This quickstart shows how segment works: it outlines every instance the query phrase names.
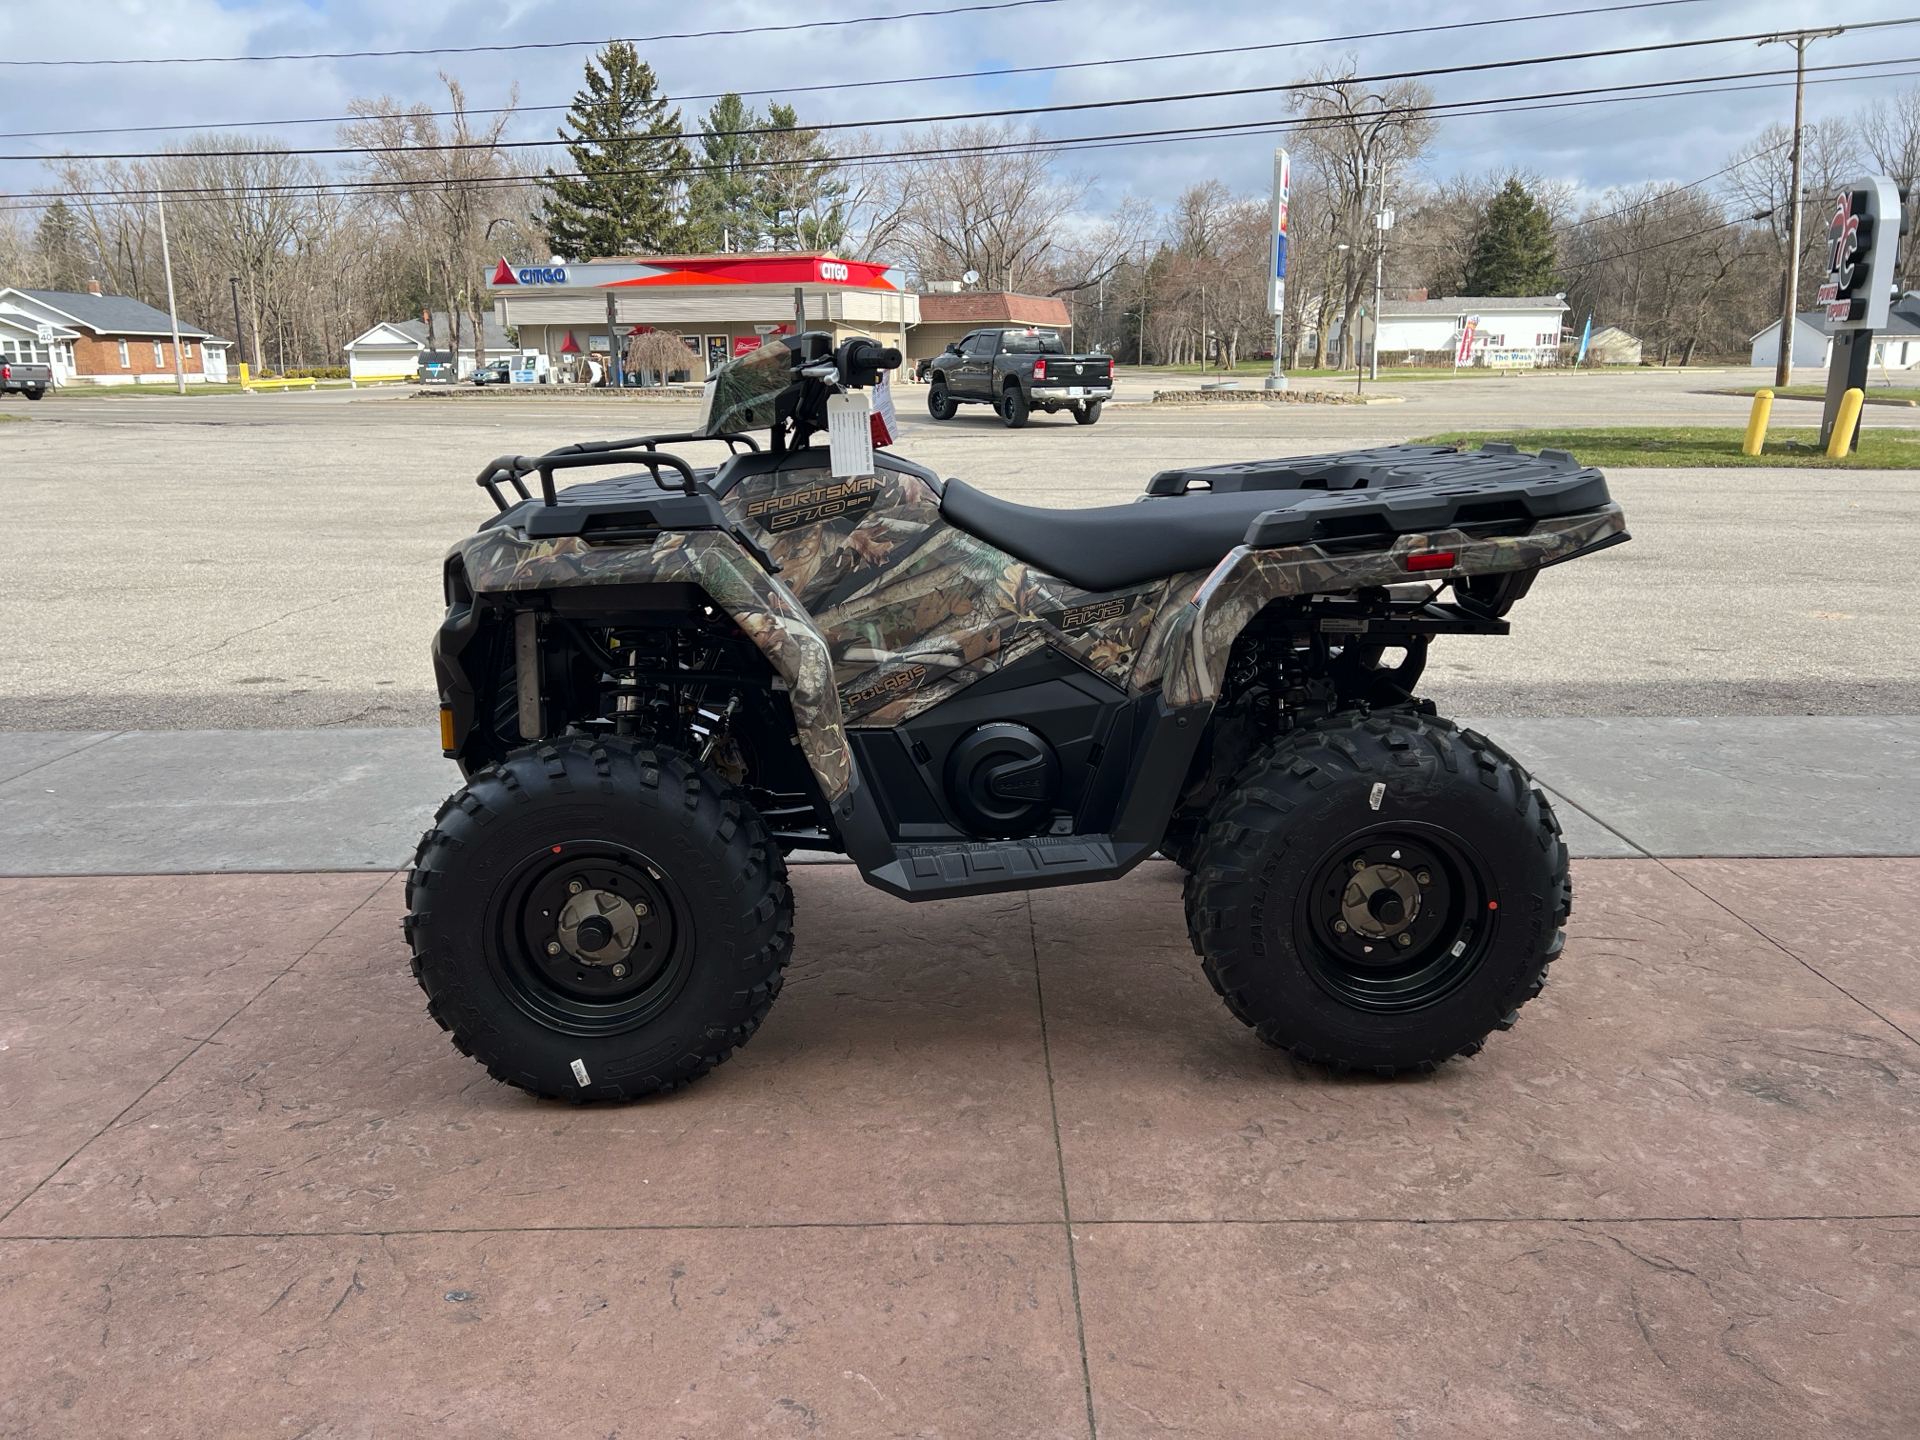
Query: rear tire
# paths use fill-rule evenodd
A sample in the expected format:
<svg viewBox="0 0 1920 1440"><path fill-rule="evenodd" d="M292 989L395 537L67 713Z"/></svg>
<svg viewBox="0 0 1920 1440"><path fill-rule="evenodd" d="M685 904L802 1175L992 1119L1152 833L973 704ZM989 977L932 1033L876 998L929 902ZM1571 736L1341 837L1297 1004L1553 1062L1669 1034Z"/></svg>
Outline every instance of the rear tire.
<svg viewBox="0 0 1920 1440"><path fill-rule="evenodd" d="M1382 1075L1432 1070L1451 1056L1475 1054L1492 1030L1511 1028L1520 1007L1542 990L1548 965L1560 952L1570 901L1568 854L1550 806L1520 766L1485 738L1409 710L1336 717L1270 745L1215 804L1185 893L1190 937L1217 992L1261 1040L1305 1063Z"/></svg>
<svg viewBox="0 0 1920 1440"><path fill-rule="evenodd" d="M1011 429L1023 428L1027 424L1030 413L1030 406L1026 393L1016 385L1008 387L1003 394L999 411L1004 424Z"/></svg>
<svg viewBox="0 0 1920 1440"><path fill-rule="evenodd" d="M936 378L931 384L928 394L928 410L933 419L943 421L952 419L957 412L958 404L951 396L944 380Z"/></svg>
<svg viewBox="0 0 1920 1440"><path fill-rule="evenodd" d="M624 1100L676 1090L724 1061L754 1034L778 994L791 950L792 899L783 862L762 820L733 786L681 754L613 738L578 737L527 747L478 772L443 805L420 842L408 881L405 929L429 1011L460 1051L480 1061L494 1078L537 1095L572 1100Z"/></svg>
<svg viewBox="0 0 1920 1440"><path fill-rule="evenodd" d="M1083 405L1074 407L1073 413L1076 423L1089 426L1097 423L1102 412L1104 401L1096 399L1085 402Z"/></svg>
<svg viewBox="0 0 1920 1440"><path fill-rule="evenodd" d="M36 402L44 398L45 391L44 387L38 388L27 389L23 392L28 400Z"/></svg>

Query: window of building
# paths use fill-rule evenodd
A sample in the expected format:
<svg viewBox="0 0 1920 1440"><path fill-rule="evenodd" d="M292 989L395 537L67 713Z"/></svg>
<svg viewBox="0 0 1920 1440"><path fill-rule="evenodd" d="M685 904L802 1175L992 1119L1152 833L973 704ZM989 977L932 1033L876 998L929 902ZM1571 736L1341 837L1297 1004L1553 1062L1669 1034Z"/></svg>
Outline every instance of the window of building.
<svg viewBox="0 0 1920 1440"><path fill-rule="evenodd" d="M193 359L193 341L187 340L182 342L182 358L188 360Z"/></svg>
<svg viewBox="0 0 1920 1440"><path fill-rule="evenodd" d="M165 363L162 343L156 340L153 344L153 364L156 369L162 368Z"/></svg>
<svg viewBox="0 0 1920 1440"><path fill-rule="evenodd" d="M129 351L127 342L123 339L118 342L118 355L120 367L124 369L130 367Z"/></svg>

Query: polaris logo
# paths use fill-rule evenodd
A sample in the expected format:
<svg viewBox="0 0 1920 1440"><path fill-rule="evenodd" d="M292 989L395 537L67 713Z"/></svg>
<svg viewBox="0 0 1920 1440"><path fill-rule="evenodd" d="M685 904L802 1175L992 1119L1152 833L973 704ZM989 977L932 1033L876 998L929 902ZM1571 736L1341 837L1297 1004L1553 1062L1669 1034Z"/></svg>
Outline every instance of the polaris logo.
<svg viewBox="0 0 1920 1440"><path fill-rule="evenodd" d="M818 265L819 275L822 280L843 282L848 280L850 275L849 266L843 262L821 260Z"/></svg>

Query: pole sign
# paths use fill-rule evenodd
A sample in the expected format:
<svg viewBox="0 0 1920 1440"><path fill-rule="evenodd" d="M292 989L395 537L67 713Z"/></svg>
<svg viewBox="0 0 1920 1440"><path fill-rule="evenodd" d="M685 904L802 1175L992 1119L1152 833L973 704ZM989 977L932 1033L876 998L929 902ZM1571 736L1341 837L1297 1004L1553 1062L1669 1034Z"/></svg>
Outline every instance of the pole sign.
<svg viewBox="0 0 1920 1440"><path fill-rule="evenodd" d="M1886 327L1898 263L1903 214L1897 185L1885 176L1869 176L1848 185L1835 196L1828 232L1828 273L1815 298L1824 311L1827 333L1848 330L1880 330Z"/></svg>
<svg viewBox="0 0 1920 1440"><path fill-rule="evenodd" d="M1288 215L1290 192L1290 156L1286 150L1277 150L1275 156L1271 216L1272 238L1272 262L1267 309L1270 316L1282 315L1284 308L1284 294L1288 241Z"/></svg>

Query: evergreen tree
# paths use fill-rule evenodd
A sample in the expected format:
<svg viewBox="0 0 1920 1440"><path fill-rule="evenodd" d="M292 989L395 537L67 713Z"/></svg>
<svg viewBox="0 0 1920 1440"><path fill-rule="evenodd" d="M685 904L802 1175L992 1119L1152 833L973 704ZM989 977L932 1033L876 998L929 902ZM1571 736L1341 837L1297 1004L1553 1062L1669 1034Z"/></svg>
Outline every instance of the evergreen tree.
<svg viewBox="0 0 1920 1440"><path fill-rule="evenodd" d="M770 105L766 122L773 131L762 138L760 149L761 174L754 199L764 243L774 250L832 251L845 236L844 198L849 187L839 176L837 159L817 129L801 128L794 108L776 102Z"/></svg>
<svg viewBox="0 0 1920 1440"><path fill-rule="evenodd" d="M1556 246L1548 215L1516 177L1511 177L1490 202L1476 234L1467 269L1465 294L1478 297L1533 296L1551 293L1556 263Z"/></svg>
<svg viewBox="0 0 1920 1440"><path fill-rule="evenodd" d="M657 94L657 78L629 43L614 41L585 65L585 89L576 92L565 126L559 132L579 178L562 177L549 170L543 185L548 194L541 217L554 253L576 260L636 253L657 253L671 249L679 236L673 202L680 184L676 172L689 163L688 149L679 137L681 114Z"/></svg>
<svg viewBox="0 0 1920 1440"><path fill-rule="evenodd" d="M50 289L72 292L84 291L91 270L80 223L64 199L56 199L42 214L34 235L34 247L39 259L43 284Z"/></svg>
<svg viewBox="0 0 1920 1440"><path fill-rule="evenodd" d="M763 136L739 132L763 128L767 122L735 93L720 96L700 123L699 169L688 186L687 243L690 249L742 252L758 249L763 239L756 193L762 179L759 169Z"/></svg>

